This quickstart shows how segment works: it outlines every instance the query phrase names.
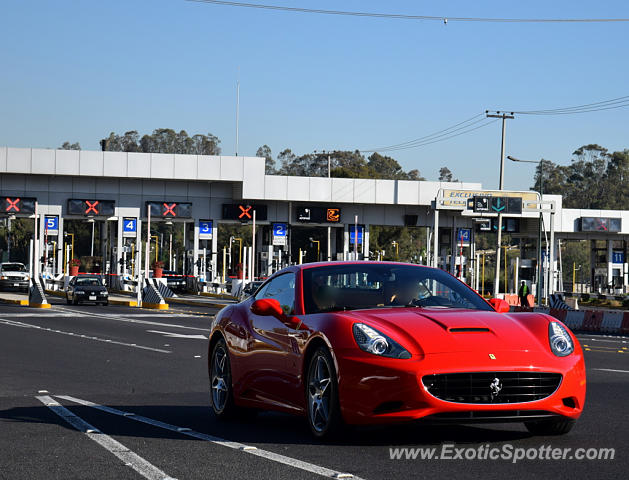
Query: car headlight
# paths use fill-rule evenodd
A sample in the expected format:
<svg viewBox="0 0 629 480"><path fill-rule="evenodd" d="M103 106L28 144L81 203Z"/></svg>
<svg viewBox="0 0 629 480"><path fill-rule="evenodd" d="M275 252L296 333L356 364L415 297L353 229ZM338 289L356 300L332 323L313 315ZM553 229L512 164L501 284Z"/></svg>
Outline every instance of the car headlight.
<svg viewBox="0 0 629 480"><path fill-rule="evenodd" d="M549 325L549 341L551 350L556 356L563 357L571 354L574 350L574 344L570 335L564 327L559 322L551 322Z"/></svg>
<svg viewBox="0 0 629 480"><path fill-rule="evenodd" d="M357 323L353 325L353 331L354 337L358 345L362 350L373 354L392 358L407 359L411 358L410 353L400 345L392 339L371 327L362 323Z"/></svg>
<svg viewBox="0 0 629 480"><path fill-rule="evenodd" d="M104 296L108 296L108 292L106 291L104 291L100 293Z"/></svg>
<svg viewBox="0 0 629 480"><path fill-rule="evenodd" d="M79 294L80 296L80 294L84 294L87 292L83 291L79 290L80 291L75 291L75 294Z"/></svg>

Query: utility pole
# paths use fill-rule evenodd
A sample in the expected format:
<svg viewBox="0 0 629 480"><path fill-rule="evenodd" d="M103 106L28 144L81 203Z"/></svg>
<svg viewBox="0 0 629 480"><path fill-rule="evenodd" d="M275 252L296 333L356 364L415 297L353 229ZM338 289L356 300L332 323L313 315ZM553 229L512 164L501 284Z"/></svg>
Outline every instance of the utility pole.
<svg viewBox="0 0 629 480"><path fill-rule="evenodd" d="M237 88L236 111L236 132L235 151L235 155L238 156L239 144L239 112L240 96L239 91L240 93L240 68L238 68Z"/></svg>
<svg viewBox="0 0 629 480"><path fill-rule="evenodd" d="M499 190L503 190L504 186L504 171L505 149L506 123L506 119L514 119L514 113L507 114L503 112L496 111L495 113L491 114L487 110L486 113L487 118L502 118L502 129L501 152L500 167ZM496 259L496 265L494 285L494 297L497 297L499 291L500 269L500 252L502 237L502 214L498 212L497 238Z"/></svg>

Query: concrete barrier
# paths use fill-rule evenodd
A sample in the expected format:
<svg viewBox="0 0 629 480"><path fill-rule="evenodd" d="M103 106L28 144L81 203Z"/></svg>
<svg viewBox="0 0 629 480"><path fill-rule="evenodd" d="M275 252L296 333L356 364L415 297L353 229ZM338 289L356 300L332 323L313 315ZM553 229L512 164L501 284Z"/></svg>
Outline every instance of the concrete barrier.
<svg viewBox="0 0 629 480"><path fill-rule="evenodd" d="M574 310L552 309L544 307L536 307L532 309L527 309L520 307L512 307L512 312L531 312L542 313L550 315L566 324L573 331L629 335L629 311L599 310Z"/></svg>

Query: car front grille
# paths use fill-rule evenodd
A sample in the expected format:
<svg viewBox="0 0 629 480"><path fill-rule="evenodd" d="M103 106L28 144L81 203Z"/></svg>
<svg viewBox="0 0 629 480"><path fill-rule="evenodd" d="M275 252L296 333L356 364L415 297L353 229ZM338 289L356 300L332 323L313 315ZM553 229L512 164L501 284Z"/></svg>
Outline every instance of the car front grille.
<svg viewBox="0 0 629 480"><path fill-rule="evenodd" d="M547 398L555 392L561 383L562 375L556 373L528 372L476 372L426 375L422 378L422 382L427 391L436 398L449 402L471 404L505 404L531 402Z"/></svg>

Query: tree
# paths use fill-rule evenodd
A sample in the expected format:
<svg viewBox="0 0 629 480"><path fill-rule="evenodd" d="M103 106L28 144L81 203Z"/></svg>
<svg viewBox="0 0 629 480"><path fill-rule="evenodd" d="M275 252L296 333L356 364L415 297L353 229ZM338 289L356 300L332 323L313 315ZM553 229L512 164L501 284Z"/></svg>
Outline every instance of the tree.
<svg viewBox="0 0 629 480"><path fill-rule="evenodd" d="M456 179L453 179L453 174L450 170L449 168L444 166L440 169L439 174L439 181L450 182L457 182L460 180Z"/></svg>
<svg viewBox="0 0 629 480"><path fill-rule="evenodd" d="M63 143L60 148L62 150L81 150L81 148L79 142L73 143L67 141Z"/></svg>
<svg viewBox="0 0 629 480"><path fill-rule="evenodd" d="M265 173L269 175L275 173L275 165L276 163L272 156L271 148L266 144L258 148L256 152L256 157L265 158Z"/></svg>
<svg viewBox="0 0 629 480"><path fill-rule="evenodd" d="M108 138L100 140L101 150L108 151L183 154L212 155L221 155L220 140L209 132L207 135L199 134L190 137L185 130L177 132L172 129L161 128L154 130L152 134L145 134L140 138L138 132L134 130L126 132L121 136L111 132Z"/></svg>

